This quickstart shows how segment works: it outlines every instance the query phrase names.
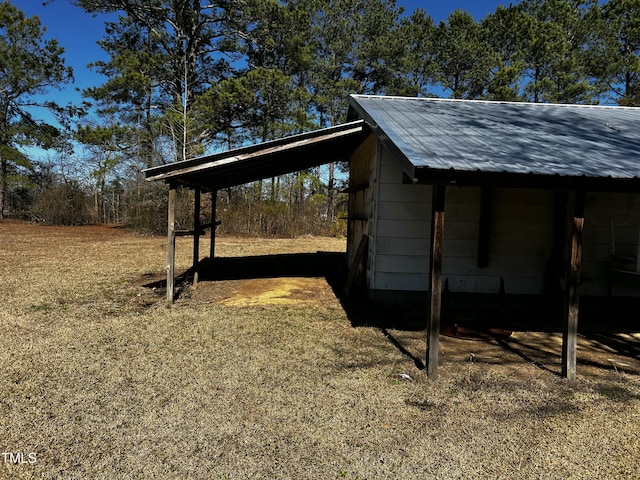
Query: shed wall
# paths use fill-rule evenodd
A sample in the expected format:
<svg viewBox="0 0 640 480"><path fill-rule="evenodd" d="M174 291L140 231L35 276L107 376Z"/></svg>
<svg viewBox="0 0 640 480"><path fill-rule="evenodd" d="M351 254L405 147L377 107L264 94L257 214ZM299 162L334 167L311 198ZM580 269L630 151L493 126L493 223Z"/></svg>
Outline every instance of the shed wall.
<svg viewBox="0 0 640 480"><path fill-rule="evenodd" d="M352 264L363 235L371 235L371 228L374 216L374 195L376 176L377 139L372 135L359 146L350 159L350 185L347 242L347 257L348 265ZM365 275L368 281L370 274L371 258L368 254L365 269Z"/></svg>
<svg viewBox="0 0 640 480"><path fill-rule="evenodd" d="M588 193L585 198L585 217L582 276L581 293L587 295L609 295L609 287L613 296L640 296L640 276L629 273L613 272L610 267L610 257L611 253L637 258L638 254L640 230L640 194L616 193Z"/></svg>
<svg viewBox="0 0 640 480"><path fill-rule="evenodd" d="M428 287L429 245L432 187L427 185L418 185L403 183L404 175L400 162L390 152L380 145L379 165L379 178L377 188L377 215L372 240L372 268L374 272L370 288L374 290L426 291Z"/></svg>
<svg viewBox="0 0 640 480"><path fill-rule="evenodd" d="M494 206L490 223L489 262L486 268L478 268L478 241L481 188L448 187L446 192L443 276L449 283L449 289L453 292L494 293L499 291L501 277L508 293L542 294L544 287L544 275L552 244L553 194L545 191L498 190L494 192ZM429 246L431 205L429 200L431 186L405 185L407 189L422 188L423 203L410 214L410 220L382 218L383 208L381 204L376 243L375 267L376 271L374 289L428 291ZM414 195L421 192L411 191Z"/></svg>
<svg viewBox="0 0 640 480"><path fill-rule="evenodd" d="M493 189L489 220L488 264L485 268L478 267L478 234L480 227L480 188L451 188L445 208L445 257L442 274L449 279L450 290L454 292L495 293L499 291L501 278L503 279L506 293L523 294L542 294L544 290L545 271L552 251L553 233L554 191L507 189Z"/></svg>
<svg viewBox="0 0 640 480"><path fill-rule="evenodd" d="M506 294L543 294L548 271L562 272L562 265L551 265L554 235L555 190L492 188L492 204L489 217L489 241L488 264L485 268L478 267L478 244L480 224L481 188L448 186L446 192L443 278L448 279L450 292L471 293L497 293L503 278ZM369 187L361 193L352 194L353 213L363 213L369 220L365 222L354 221L349 256L351 260L363 231L371 238L367 275L367 283L374 297L385 298L384 292L426 292L428 288L429 246L432 186L407 184L400 161L381 145L370 138L355 154L352 163L353 184L367 179ZM587 193L586 198L581 295L607 295L610 288L614 295L640 296L640 276L610 272L610 255L615 245L616 254L634 256L638 254L640 230L640 194ZM565 239L565 232L560 232L560 238Z"/></svg>

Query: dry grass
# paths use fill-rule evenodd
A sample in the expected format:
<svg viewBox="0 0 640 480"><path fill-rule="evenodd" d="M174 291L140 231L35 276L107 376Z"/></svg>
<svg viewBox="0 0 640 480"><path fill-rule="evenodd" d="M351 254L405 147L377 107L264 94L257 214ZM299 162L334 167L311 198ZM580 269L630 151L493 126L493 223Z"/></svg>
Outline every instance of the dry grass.
<svg viewBox="0 0 640 480"><path fill-rule="evenodd" d="M0 309L0 447L3 452L37 452L36 464L4 464L0 455L0 478L541 478L636 478L640 469L640 384L637 333L620 339L631 349L627 356L591 338L581 338L580 359L578 384L572 387L558 378L558 335L517 333L505 348L492 340L474 341L442 337L441 380L428 382L409 355L423 358L424 333L353 327L326 283L314 278L308 285L278 279L273 285L280 293L268 295L268 280L261 280L263 302L232 302L258 287L249 280L220 282L225 302L213 301L203 286L167 310L161 297L141 286L141 279L161 275L165 261L164 238L136 236L115 228L52 228L0 222L0 270L3 282ZM222 238L217 246L221 256L344 248L334 239L254 240ZM180 239L178 267L189 266L189 239Z"/></svg>

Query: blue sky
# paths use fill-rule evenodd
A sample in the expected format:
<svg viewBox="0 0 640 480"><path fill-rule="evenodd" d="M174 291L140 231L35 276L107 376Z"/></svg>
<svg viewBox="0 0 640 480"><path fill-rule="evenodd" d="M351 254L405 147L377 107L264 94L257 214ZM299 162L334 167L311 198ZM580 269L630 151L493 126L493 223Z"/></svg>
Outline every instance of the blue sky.
<svg viewBox="0 0 640 480"><path fill-rule="evenodd" d="M85 13L82 9L72 6L68 0L49 0L46 6L43 0L8 0L29 17L37 15L46 29L45 38L55 38L65 50L64 58L66 65L73 67L75 82L71 85L66 85L60 90L51 90L47 97L63 105L71 103L78 104L82 101L81 90L102 84L105 79L88 68L88 64L108 57L95 42L103 38L105 15L93 16ZM431 0L426 1L408 0L397 0L397 6L403 7L408 15L420 7L433 17L435 21L445 20L449 14L457 9L466 10L478 20L495 11L498 6L510 3L496 0L467 0L463 1ZM55 124L55 119L47 113L34 111L32 114L39 115L45 120ZM29 156L44 158L46 153L32 147ZM117 15L112 15L110 19L116 19Z"/></svg>
<svg viewBox="0 0 640 480"><path fill-rule="evenodd" d="M87 68L87 64L100 59L105 59L105 54L95 43L104 36L104 16L94 17L85 13L79 7L74 7L66 0L56 0L44 6L42 0L9 0L29 17L37 15L47 29L45 38L56 38L65 49L64 59L74 69L75 84L64 88L62 92L50 92L62 103L81 101L77 90L99 85L104 79ZM505 2L486 0L447 1L437 0L420 1L398 0L397 5L405 8L406 12L411 13L417 8L425 9L436 21L445 19L453 11L457 9L467 10L477 19L483 18Z"/></svg>

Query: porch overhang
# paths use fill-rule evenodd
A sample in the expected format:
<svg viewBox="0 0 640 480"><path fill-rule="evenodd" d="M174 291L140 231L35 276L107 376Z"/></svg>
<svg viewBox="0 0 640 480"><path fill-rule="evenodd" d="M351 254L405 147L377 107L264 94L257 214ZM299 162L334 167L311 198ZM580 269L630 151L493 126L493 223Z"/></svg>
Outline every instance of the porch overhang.
<svg viewBox="0 0 640 480"><path fill-rule="evenodd" d="M191 188L199 188L205 191L212 191L303 170L338 161L347 161L351 153L369 133L363 119L336 126L216 154L154 167L144 171L147 181L163 181L173 186L181 186Z"/></svg>

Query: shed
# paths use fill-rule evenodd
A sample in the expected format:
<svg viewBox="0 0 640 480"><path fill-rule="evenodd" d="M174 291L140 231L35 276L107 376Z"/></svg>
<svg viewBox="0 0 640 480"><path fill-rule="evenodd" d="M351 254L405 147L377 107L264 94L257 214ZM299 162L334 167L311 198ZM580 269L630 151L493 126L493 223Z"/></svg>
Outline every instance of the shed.
<svg viewBox="0 0 640 480"><path fill-rule="evenodd" d="M436 376L443 288L465 302L498 293L499 302L506 293L521 300L549 297L555 291L563 300L557 307L563 322L563 376L575 379L578 291L589 298L640 297L640 290L632 279L640 273L638 258L640 222L640 108L537 104L353 95L349 100L349 123L288 138L146 170L148 180L162 180L170 184L168 284L172 287L174 234L171 197L178 186L210 191L338 160L350 161L347 257L352 278L359 270L364 288L375 302L409 302L416 298L428 299L427 338L427 374Z"/></svg>

